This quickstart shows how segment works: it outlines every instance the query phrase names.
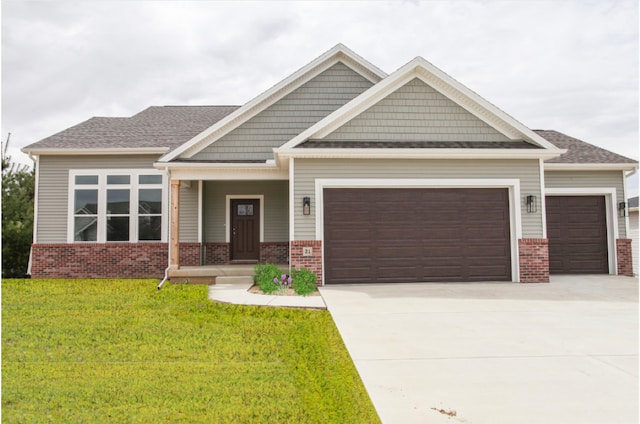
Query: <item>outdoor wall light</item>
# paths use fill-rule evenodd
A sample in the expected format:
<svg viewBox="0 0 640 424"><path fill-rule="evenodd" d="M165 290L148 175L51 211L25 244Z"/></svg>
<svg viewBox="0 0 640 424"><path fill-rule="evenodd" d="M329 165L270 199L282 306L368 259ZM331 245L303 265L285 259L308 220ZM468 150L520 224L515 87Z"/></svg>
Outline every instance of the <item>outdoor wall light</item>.
<svg viewBox="0 0 640 424"><path fill-rule="evenodd" d="M627 215L627 206L626 202L619 202L618 205L618 213L619 217L626 217Z"/></svg>
<svg viewBox="0 0 640 424"><path fill-rule="evenodd" d="M303 200L303 215L310 215L310 197L304 197Z"/></svg>
<svg viewBox="0 0 640 424"><path fill-rule="evenodd" d="M533 213L537 212L537 207L536 196L534 195L528 195L527 197L526 195L526 200L527 212L529 213Z"/></svg>

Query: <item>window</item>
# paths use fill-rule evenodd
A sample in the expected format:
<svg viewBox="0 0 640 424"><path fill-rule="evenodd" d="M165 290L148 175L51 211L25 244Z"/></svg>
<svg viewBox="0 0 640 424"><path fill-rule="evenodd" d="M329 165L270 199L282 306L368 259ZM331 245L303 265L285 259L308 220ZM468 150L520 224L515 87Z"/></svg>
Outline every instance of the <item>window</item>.
<svg viewBox="0 0 640 424"><path fill-rule="evenodd" d="M153 170L135 170L129 171L113 170L87 171L74 170L70 172L70 197L69 242L116 242L161 241L165 239L163 230L166 217L164 197L165 183L163 174Z"/></svg>

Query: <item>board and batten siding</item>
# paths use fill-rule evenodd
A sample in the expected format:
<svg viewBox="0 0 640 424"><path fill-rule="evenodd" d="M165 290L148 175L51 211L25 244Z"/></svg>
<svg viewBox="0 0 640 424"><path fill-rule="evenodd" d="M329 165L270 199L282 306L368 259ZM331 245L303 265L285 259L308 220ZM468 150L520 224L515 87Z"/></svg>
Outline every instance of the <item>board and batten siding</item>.
<svg viewBox="0 0 640 424"><path fill-rule="evenodd" d="M322 139L327 140L390 141L508 141L508 138L472 114L419 79L415 78Z"/></svg>
<svg viewBox="0 0 640 424"><path fill-rule="evenodd" d="M402 160L301 159L296 159L294 165L294 205L301 205L303 197L311 197L311 215L304 216L300 207L294 208L294 240L315 240L315 208L317 204L315 197L315 180L331 178L336 179L361 178L382 179L520 179L520 204L522 212L522 237L527 238L542 238L542 209L539 205L537 213L526 213L525 196L531 194L540 199L540 169L538 160Z"/></svg>
<svg viewBox="0 0 640 424"><path fill-rule="evenodd" d="M288 181L205 181L203 191L204 238L204 242L226 242L226 195L264 195L263 209L264 213L264 242L281 242L289 240L289 194Z"/></svg>
<svg viewBox="0 0 640 424"><path fill-rule="evenodd" d="M615 188L616 192L616 202L624 201L624 180L622 171L561 171L545 170L545 188ZM619 238L626 238L626 228L624 219L618 219L618 234Z"/></svg>
<svg viewBox="0 0 640 424"><path fill-rule="evenodd" d="M67 243L68 200L69 182L69 171L75 169L153 169L153 164L160 156L153 155L126 156L122 155L78 156L47 156L43 155L39 157L38 188L38 201L36 239L37 243Z"/></svg>
<svg viewBox="0 0 640 424"><path fill-rule="evenodd" d="M180 190L179 215L179 237L181 242L198 242L198 191L199 181L186 181L181 184Z"/></svg>
<svg viewBox="0 0 640 424"><path fill-rule="evenodd" d="M273 159L272 148L280 146L354 98L372 86L371 82L341 62L339 62L309 81L193 156L192 159L201 160L266 160Z"/></svg>

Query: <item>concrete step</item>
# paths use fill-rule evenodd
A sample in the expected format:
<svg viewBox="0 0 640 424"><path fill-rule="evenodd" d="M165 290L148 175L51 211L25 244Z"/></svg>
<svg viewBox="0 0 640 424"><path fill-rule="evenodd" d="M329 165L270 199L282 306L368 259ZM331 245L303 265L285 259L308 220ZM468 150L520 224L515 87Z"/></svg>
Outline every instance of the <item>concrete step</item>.
<svg viewBox="0 0 640 424"><path fill-rule="evenodd" d="M217 276L215 282L217 285L224 284L253 284L253 276Z"/></svg>

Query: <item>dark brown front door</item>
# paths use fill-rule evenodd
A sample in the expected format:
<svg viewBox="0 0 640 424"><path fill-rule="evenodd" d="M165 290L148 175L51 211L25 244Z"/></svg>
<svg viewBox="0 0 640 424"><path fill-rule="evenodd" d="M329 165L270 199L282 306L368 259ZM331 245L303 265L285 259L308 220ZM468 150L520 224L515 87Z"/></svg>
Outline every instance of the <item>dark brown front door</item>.
<svg viewBox="0 0 640 424"><path fill-rule="evenodd" d="M547 231L549 242L549 256L550 274L579 274L608 273L608 257L605 196L547 196L546 201Z"/></svg>
<svg viewBox="0 0 640 424"><path fill-rule="evenodd" d="M377 189L345 189L324 189L324 225L325 279L327 283L361 283L446 282L511 280L511 258L509 197L507 189Z"/></svg>
<svg viewBox="0 0 640 424"><path fill-rule="evenodd" d="M231 203L231 261L259 261L260 235L260 201L257 199L233 199Z"/></svg>

